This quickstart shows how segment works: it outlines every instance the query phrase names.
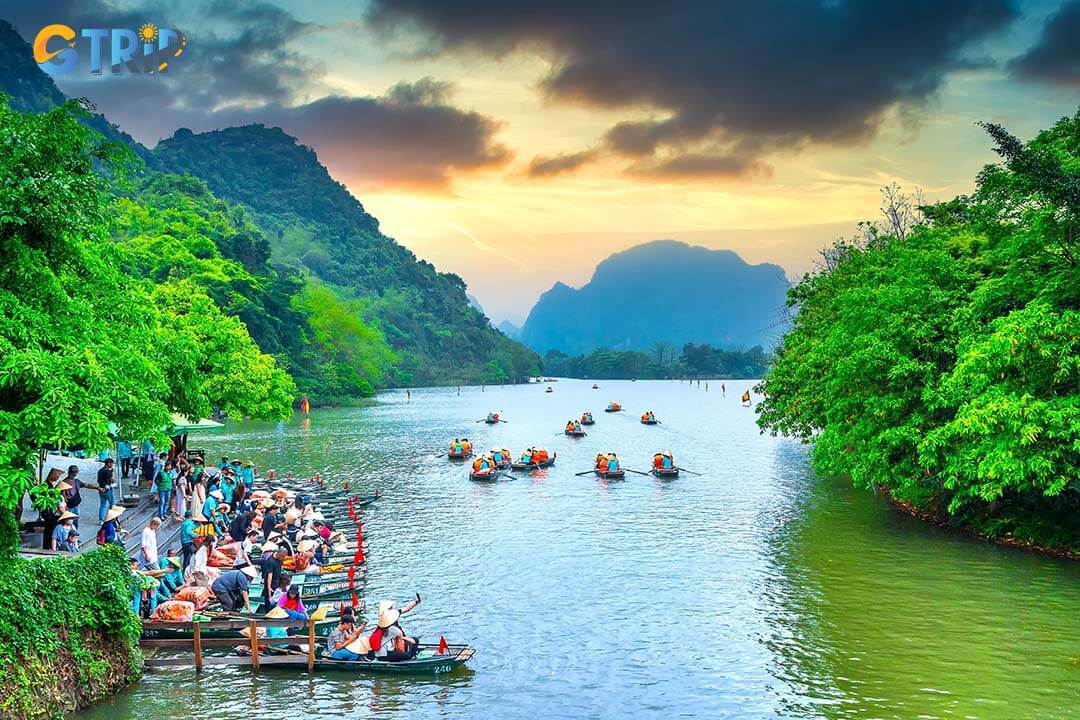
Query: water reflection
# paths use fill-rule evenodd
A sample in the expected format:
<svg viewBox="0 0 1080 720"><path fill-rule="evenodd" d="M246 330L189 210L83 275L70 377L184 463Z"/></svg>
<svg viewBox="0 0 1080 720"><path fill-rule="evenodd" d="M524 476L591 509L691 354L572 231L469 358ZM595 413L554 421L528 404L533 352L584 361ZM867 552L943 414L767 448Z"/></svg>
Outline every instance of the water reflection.
<svg viewBox="0 0 1080 720"><path fill-rule="evenodd" d="M256 674L241 668L151 673L140 686L82 715L101 720L173 713L180 706L197 716L292 713L315 718L631 717L684 716L737 718L808 717L1065 717L1080 699L1080 669L1067 661L1080 653L1077 566L975 543L895 514L864 493L812 477L803 446L759 435L736 392L726 397L673 382L605 383L603 399L586 383L560 382L552 395L533 387L414 391L410 403L394 392L369 409L315 410L308 423L244 424L192 440L211 454L250 457L261 468L308 478L319 470L331 485L349 482L355 490L382 488L384 499L364 511L369 546L368 608L382 599L425 595L420 609L406 617L406 630L428 640L466 641L478 648L470 673L434 679L363 678L268 668ZM437 457L452 438L464 435L481 447L545 445L559 454L556 466L494 484L470 483L464 466ZM629 468L647 470L653 451L671 449L680 465L705 474L666 481L635 475L610 483L573 473L589 469L597 452L615 450ZM562 437L564 421L588 408L598 420L584 439ZM506 423L492 426L474 423L494 407L505 411ZM665 422L642 427L635 414L648 406ZM608 398L620 400L628 412L614 416L601 412Z"/></svg>

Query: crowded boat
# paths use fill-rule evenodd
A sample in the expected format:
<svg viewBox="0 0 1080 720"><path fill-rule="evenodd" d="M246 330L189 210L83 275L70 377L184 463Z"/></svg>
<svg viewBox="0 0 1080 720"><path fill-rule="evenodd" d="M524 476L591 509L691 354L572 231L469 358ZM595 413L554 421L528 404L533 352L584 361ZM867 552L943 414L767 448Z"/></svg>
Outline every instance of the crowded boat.
<svg viewBox="0 0 1080 720"><path fill-rule="evenodd" d="M586 411L581 414L580 423L581 425L586 426L595 424L595 422L592 413L588 411Z"/></svg>
<svg viewBox="0 0 1080 720"><path fill-rule="evenodd" d="M647 425L653 425L658 424L658 420L652 410L648 410L641 415L641 423Z"/></svg>
<svg viewBox="0 0 1080 720"><path fill-rule="evenodd" d="M571 437L584 437L586 434L582 427L582 422L579 420L569 420L566 424L564 431L564 434Z"/></svg>
<svg viewBox="0 0 1080 720"><path fill-rule="evenodd" d="M622 406L617 402L614 401L610 402L605 410L605 412L611 413L620 412L622 411Z"/></svg>

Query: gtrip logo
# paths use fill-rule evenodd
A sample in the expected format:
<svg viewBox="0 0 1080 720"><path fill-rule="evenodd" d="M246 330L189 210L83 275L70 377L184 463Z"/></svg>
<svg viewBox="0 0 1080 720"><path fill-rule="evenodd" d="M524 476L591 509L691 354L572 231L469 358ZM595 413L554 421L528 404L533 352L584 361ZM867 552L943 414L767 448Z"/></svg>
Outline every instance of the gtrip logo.
<svg viewBox="0 0 1080 720"><path fill-rule="evenodd" d="M166 72L174 58L180 57L186 48L186 37L178 30L159 27L151 23L145 23L136 30L125 28L84 28L79 32L64 24L49 24L38 32L33 44L34 59L42 70L54 76L70 73L78 66L80 46L88 52L90 74L102 75L105 58L112 74L153 75Z"/></svg>

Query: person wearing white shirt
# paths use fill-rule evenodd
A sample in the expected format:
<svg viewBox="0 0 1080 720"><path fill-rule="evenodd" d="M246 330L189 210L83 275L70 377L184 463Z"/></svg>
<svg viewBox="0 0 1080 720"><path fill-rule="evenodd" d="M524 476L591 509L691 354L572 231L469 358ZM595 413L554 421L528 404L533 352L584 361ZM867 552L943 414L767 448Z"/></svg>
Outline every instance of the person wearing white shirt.
<svg viewBox="0 0 1080 720"><path fill-rule="evenodd" d="M156 532L162 521L159 517L154 517L150 521L142 533L141 548L142 562L141 569L157 569L159 560L158 558L157 537Z"/></svg>

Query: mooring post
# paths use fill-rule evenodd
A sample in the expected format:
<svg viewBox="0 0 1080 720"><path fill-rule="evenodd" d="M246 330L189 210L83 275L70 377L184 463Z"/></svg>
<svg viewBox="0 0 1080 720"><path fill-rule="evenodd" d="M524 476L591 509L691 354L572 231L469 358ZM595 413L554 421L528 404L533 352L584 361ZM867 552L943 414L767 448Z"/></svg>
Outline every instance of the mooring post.
<svg viewBox="0 0 1080 720"><path fill-rule="evenodd" d="M194 659L196 672L201 671L203 663L201 640L201 627L199 621L193 621L193 628Z"/></svg>
<svg viewBox="0 0 1080 720"><path fill-rule="evenodd" d="M252 663L252 669L259 670L259 651L257 630L258 626L256 620L249 620L249 631L251 643Z"/></svg>
<svg viewBox="0 0 1080 720"><path fill-rule="evenodd" d="M309 618L308 623L308 670L310 674L314 670L316 639L315 632L315 621Z"/></svg>

